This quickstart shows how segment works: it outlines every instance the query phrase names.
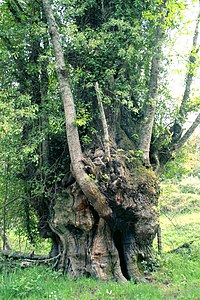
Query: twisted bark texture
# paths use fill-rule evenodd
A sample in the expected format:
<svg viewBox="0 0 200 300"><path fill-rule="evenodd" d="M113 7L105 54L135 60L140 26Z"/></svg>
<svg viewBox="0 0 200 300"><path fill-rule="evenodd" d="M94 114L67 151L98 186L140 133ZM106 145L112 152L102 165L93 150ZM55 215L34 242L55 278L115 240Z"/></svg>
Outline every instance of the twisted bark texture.
<svg viewBox="0 0 200 300"><path fill-rule="evenodd" d="M108 165L103 149L95 149L97 150L85 159L92 165L93 174L91 176L91 181L95 180L98 184L100 192L105 196L112 211L111 217L107 220L99 215L90 203L77 182L60 191L57 195L53 209L53 217L51 221L51 227L54 232L58 236L56 250L52 255L54 256L61 252L62 256L57 267L62 268L64 272L75 278L86 275L105 280L111 279L123 281L132 279L136 281L140 280L142 277L141 261L145 260L149 261L152 256L152 243L156 233L158 224L158 214L157 210L158 188L155 176L151 169L147 169L135 158L130 154L112 149L111 154L111 161ZM88 164L84 166L89 170Z"/></svg>

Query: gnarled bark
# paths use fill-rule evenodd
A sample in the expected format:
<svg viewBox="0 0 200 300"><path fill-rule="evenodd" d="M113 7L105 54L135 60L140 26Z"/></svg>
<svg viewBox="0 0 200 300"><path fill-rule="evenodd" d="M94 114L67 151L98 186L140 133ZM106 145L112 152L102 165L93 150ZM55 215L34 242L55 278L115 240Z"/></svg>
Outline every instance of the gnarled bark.
<svg viewBox="0 0 200 300"><path fill-rule="evenodd" d="M90 160L93 165L100 192L105 195L112 213L112 218L107 220L101 217L88 200L77 182L66 188L62 189L55 200L55 204L53 208L53 217L51 221L51 227L54 232L59 237L57 251L54 255L58 254L61 250L61 258L57 268L62 268L64 272L75 278L86 275L105 280L110 279L123 281L132 279L136 281L142 279L141 270L141 261L146 260L148 261L152 255L152 242L156 234L158 223L158 213L156 209L158 196L158 189L155 175L151 169L147 169L131 155L124 152L122 154L112 149L111 160L110 164L106 166L106 159L105 154L101 158L103 165L95 164L97 161L97 153L104 154L102 149L96 149L90 156Z"/></svg>

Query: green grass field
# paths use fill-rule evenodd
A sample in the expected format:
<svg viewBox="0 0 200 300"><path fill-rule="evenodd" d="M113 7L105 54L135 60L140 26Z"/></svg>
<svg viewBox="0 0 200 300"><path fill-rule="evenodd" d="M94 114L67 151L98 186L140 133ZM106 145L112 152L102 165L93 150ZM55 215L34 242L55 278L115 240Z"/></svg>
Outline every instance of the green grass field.
<svg viewBox="0 0 200 300"><path fill-rule="evenodd" d="M92 299L97 300L105 299L109 300L114 299L134 300L138 299L151 300L161 299L172 300L170 299L200 300L200 240L199 238L200 228L199 213L194 213L178 215L171 220L165 216L161 217L161 221L163 240L163 254L157 257L158 269L150 275L151 282L136 284L129 282L121 284L113 282L102 282L89 278L85 278L75 281L56 272L52 272L48 267L33 267L25 269L15 268L6 270L3 267L0 274L0 300L18 299L41 300L45 299L64 300L72 299L73 300L88 300ZM166 253L184 243L194 240L189 249L183 249L176 253Z"/></svg>

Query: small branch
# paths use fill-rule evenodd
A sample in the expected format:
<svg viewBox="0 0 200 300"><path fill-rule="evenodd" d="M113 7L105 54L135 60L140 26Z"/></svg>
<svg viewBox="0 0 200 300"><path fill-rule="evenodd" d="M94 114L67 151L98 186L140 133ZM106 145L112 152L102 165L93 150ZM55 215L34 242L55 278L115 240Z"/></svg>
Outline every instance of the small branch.
<svg viewBox="0 0 200 300"><path fill-rule="evenodd" d="M17 197L11 200L6 202L5 204L0 206L0 210L5 207L9 205L18 200L28 200L29 198L24 196L20 196L18 197Z"/></svg>
<svg viewBox="0 0 200 300"><path fill-rule="evenodd" d="M107 160L110 161L111 156L110 155L110 151L109 136L107 123L103 106L101 96L99 89L99 85L97 81L95 84L95 89L97 97L99 109L100 111L102 124L103 126L104 135L104 139L105 155Z"/></svg>
<svg viewBox="0 0 200 300"><path fill-rule="evenodd" d="M163 213L165 216L171 223L174 227L175 228L177 228L177 225L173 222L172 218L167 215L167 213Z"/></svg>
<svg viewBox="0 0 200 300"><path fill-rule="evenodd" d="M180 250L185 249L190 249L190 245L195 241L190 241L185 243L184 243L178 247L168 252L169 253L178 253Z"/></svg>

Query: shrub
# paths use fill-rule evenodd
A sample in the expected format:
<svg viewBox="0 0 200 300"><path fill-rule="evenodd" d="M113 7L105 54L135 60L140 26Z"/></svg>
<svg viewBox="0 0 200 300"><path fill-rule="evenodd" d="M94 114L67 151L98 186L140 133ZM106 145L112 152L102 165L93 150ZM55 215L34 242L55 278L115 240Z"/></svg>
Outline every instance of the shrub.
<svg viewBox="0 0 200 300"><path fill-rule="evenodd" d="M181 180L178 186L179 186L180 191L183 193L191 193L200 195L200 179L198 177L188 176L190 177L186 177Z"/></svg>

